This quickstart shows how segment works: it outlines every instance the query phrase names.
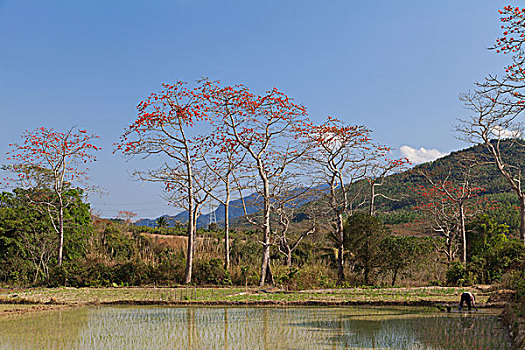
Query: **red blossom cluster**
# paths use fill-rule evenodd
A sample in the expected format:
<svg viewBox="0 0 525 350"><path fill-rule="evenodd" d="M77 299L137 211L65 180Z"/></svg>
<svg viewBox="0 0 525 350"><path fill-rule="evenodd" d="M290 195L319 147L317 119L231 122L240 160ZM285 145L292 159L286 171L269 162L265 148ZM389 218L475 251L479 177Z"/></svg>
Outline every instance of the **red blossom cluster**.
<svg viewBox="0 0 525 350"><path fill-rule="evenodd" d="M97 161L94 152L101 149L93 143L99 137L81 129L77 130L73 128L65 132L40 127L34 130L27 130L22 134L23 144L16 143L10 144L12 150L8 152L8 159L12 164L11 168L17 175L18 179L26 186L31 184L35 179L35 172L45 173L53 179L65 184L75 180L85 178L87 170L82 164Z"/></svg>

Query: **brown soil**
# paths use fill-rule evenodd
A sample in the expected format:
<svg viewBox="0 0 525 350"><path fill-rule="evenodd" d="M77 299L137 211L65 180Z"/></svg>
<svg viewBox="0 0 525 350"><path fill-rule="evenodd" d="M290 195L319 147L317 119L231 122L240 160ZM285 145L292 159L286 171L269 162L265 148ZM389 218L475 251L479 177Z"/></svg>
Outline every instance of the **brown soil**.
<svg viewBox="0 0 525 350"><path fill-rule="evenodd" d="M491 293L488 302L511 302L515 300L516 292L512 290L499 290Z"/></svg>
<svg viewBox="0 0 525 350"><path fill-rule="evenodd" d="M502 314L502 321L505 326L508 330L512 339L515 349L525 349L525 319L523 316L519 317L518 313L520 306L516 304L507 303L504 310ZM522 308L525 306L521 306Z"/></svg>
<svg viewBox="0 0 525 350"><path fill-rule="evenodd" d="M20 305L16 305L16 307L6 308L0 308L0 317L9 316L15 316L22 315L39 312L48 311L54 311L59 310L68 309L78 306L76 305L64 305L42 304L38 304L34 305L27 305L25 308Z"/></svg>

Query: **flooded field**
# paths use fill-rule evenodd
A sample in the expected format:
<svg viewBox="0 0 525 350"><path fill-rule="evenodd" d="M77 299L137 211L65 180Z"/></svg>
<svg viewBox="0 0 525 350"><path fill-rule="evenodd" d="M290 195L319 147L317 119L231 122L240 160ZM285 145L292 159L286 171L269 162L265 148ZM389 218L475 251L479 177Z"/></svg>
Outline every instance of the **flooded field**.
<svg viewBox="0 0 525 350"><path fill-rule="evenodd" d="M507 337L496 316L499 311L483 310L469 314L453 313L442 313L422 308L392 307L292 307L285 308L220 307L96 307L38 313L15 317L0 317L0 349L463 349L510 349Z"/></svg>

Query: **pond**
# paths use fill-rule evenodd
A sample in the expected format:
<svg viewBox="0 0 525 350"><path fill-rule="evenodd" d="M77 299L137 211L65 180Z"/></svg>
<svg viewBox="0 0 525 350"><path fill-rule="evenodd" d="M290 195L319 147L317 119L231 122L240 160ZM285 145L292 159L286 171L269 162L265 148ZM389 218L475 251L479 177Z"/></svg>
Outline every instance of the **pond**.
<svg viewBox="0 0 525 350"><path fill-rule="evenodd" d="M497 317L499 310L482 310L468 314L439 312L434 309L399 307L107 307L99 307L37 313L30 315L0 318L0 349L463 349L510 349L508 338Z"/></svg>

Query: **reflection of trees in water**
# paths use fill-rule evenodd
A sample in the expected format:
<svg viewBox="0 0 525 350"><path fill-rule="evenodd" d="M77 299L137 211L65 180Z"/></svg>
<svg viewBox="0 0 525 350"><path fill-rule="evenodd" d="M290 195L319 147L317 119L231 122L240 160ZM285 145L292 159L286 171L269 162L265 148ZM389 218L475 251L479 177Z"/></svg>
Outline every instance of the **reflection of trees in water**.
<svg viewBox="0 0 525 350"><path fill-rule="evenodd" d="M504 331L498 328L496 316L459 317L440 314L434 315L414 313L414 309L391 308L221 308L217 307L173 308L150 308L103 307L90 310L75 310L62 313L62 348L92 349L97 348L172 349L235 349L239 348L254 349L302 349L381 348L404 349L435 349L504 348ZM7 329L0 323L0 344L17 344L12 348L29 347L26 339L42 337L39 343L30 347L35 348L48 348L39 344L49 344L46 339L51 339L58 326L56 314L49 314L50 320L43 322L34 317L35 327L26 327L17 334L14 330L18 324L25 325L27 321L12 320L6 323ZM465 339L465 328L471 333L471 338L478 338L476 343Z"/></svg>
<svg viewBox="0 0 525 350"><path fill-rule="evenodd" d="M89 309L83 308L78 309L63 311L48 311L15 317L0 318L0 349L67 349L71 348L80 335L81 329L84 329L88 321L90 312Z"/></svg>

